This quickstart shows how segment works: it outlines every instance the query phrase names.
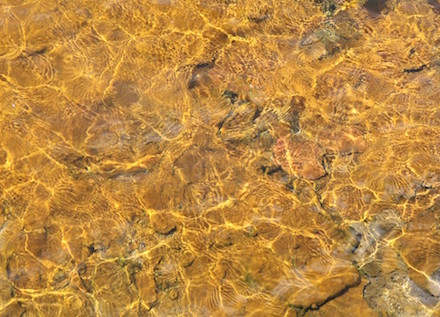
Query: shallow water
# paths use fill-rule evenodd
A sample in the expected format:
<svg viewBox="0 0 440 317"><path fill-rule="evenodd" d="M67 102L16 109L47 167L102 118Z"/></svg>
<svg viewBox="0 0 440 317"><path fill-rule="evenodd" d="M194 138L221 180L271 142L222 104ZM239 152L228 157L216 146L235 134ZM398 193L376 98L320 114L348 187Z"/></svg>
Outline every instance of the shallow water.
<svg viewBox="0 0 440 317"><path fill-rule="evenodd" d="M309 0L293 1L209 0L108 0L104 1L2 0L0 12L0 316L440 316L440 31L440 3L436 0Z"/></svg>

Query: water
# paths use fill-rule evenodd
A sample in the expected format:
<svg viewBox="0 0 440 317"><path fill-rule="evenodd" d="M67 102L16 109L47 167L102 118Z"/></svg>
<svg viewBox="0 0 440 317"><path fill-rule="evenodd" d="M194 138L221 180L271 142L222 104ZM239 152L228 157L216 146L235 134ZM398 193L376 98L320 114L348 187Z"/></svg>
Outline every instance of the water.
<svg viewBox="0 0 440 317"><path fill-rule="evenodd" d="M113 1L2 0L0 12L0 316L439 316L440 288L440 154L440 3L436 0L345 1L341 0L262 1L238 0L187 1L157 0Z"/></svg>

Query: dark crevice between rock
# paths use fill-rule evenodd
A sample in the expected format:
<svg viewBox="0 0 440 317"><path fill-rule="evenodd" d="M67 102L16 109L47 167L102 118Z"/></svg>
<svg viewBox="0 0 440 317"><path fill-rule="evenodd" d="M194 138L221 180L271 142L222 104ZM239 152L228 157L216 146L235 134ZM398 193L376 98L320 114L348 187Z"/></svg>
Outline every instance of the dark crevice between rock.
<svg viewBox="0 0 440 317"><path fill-rule="evenodd" d="M163 259L163 257L161 257L158 262L154 267L153 269L154 275L153 279L156 287L156 292L158 293L161 291L163 291L162 286L162 285L159 280L158 282L158 277L162 275L160 274L159 269L160 271L159 266Z"/></svg>
<svg viewBox="0 0 440 317"><path fill-rule="evenodd" d="M195 65L194 70L207 69L212 69L215 65L215 57L214 59L208 62L204 62L196 64L196 67Z"/></svg>
<svg viewBox="0 0 440 317"><path fill-rule="evenodd" d="M156 231L158 233L163 236L166 236L174 234L177 230L177 226L174 226L168 230L160 232Z"/></svg>
<svg viewBox="0 0 440 317"><path fill-rule="evenodd" d="M317 190L314 190L317 200L320 206L325 213L330 216L331 220L336 224L340 224L344 222L343 218L337 213L333 212L327 208L324 203L320 194Z"/></svg>
<svg viewBox="0 0 440 317"><path fill-rule="evenodd" d="M25 51L23 54L27 57L32 57L40 55L44 55L48 50L48 47L43 47L43 48L36 50Z"/></svg>
<svg viewBox="0 0 440 317"><path fill-rule="evenodd" d="M90 161L89 158L83 155L79 155L81 156L75 157L69 162L65 162L72 166L73 167L80 170L87 171L88 171L88 166L90 165Z"/></svg>
<svg viewBox="0 0 440 317"><path fill-rule="evenodd" d="M111 108L117 108L114 98L111 96L110 96L105 97L105 98L94 103L93 102L92 109L92 114L91 119L93 120L95 116L98 116L100 112L106 111ZM86 106L82 106L80 107L84 107Z"/></svg>
<svg viewBox="0 0 440 317"><path fill-rule="evenodd" d="M158 298L157 300L156 300L152 302L148 303L148 307L147 311L149 311L153 309L154 307L158 306L160 302Z"/></svg>
<svg viewBox="0 0 440 317"><path fill-rule="evenodd" d="M225 99L229 101L231 105L237 105L239 106L243 104L251 102L250 101L249 97L243 96L240 97L240 96L238 92L228 89L226 89L223 93L222 95Z"/></svg>
<svg viewBox="0 0 440 317"><path fill-rule="evenodd" d="M326 43L325 45L326 53L322 55L318 58L318 61L321 61L332 56L341 51L341 47L339 47L339 43Z"/></svg>
<svg viewBox="0 0 440 317"><path fill-rule="evenodd" d="M407 68L402 71L405 73L415 73L420 72L428 67L426 66L428 65L424 64L418 67L412 68Z"/></svg>
<svg viewBox="0 0 440 317"><path fill-rule="evenodd" d="M217 130L216 134L218 135L216 136L222 136L222 131L221 131L226 122L230 119L233 121L235 119L234 116L237 113L234 109L229 111L227 115L219 122L216 124ZM251 125L251 123L255 123L255 121L260 115L262 111L258 108L254 109L256 110L251 110L249 111L254 111L252 117L252 119L250 119L249 125ZM257 139L263 131L258 131L258 132L254 134L256 135L248 136L254 138L252 139ZM243 141L241 138L240 139L234 140L229 140L229 143L233 143L235 142L239 143ZM237 105L242 105L247 103L248 101L243 100L239 100ZM226 129L225 133L227 136L228 132L228 129ZM229 120L228 124L231 125L231 123ZM240 116L240 110L239 112L238 110L239 114Z"/></svg>
<svg viewBox="0 0 440 317"><path fill-rule="evenodd" d="M353 228L349 228L352 230L350 230L355 239L354 244L351 249L351 253L354 254L359 247L362 239L363 237L362 233L358 232L356 232Z"/></svg>
<svg viewBox="0 0 440 317"><path fill-rule="evenodd" d="M315 4L317 4L321 6L321 9L324 14L331 15L336 11L337 7L337 5L334 0L315 0Z"/></svg>
<svg viewBox="0 0 440 317"><path fill-rule="evenodd" d="M282 171L282 168L279 166L261 166L260 168L263 173L264 174L268 175L272 175L276 173L277 172Z"/></svg>
<svg viewBox="0 0 440 317"><path fill-rule="evenodd" d="M372 284L371 280L368 280L368 282L363 288L362 293L362 297L370 308L373 309L375 308L373 307L371 306L373 305L370 305L369 301L366 297L366 294L365 294L368 287L369 286Z"/></svg>
<svg viewBox="0 0 440 317"><path fill-rule="evenodd" d="M339 156L342 157L352 156L359 155L363 153L363 151L348 151L344 153L340 153Z"/></svg>
<svg viewBox="0 0 440 317"><path fill-rule="evenodd" d="M326 173L315 180L315 181L319 180L325 177L330 175L330 171L328 169L328 164L325 156L323 156L320 162L322 167L325 172Z"/></svg>
<svg viewBox="0 0 440 317"><path fill-rule="evenodd" d="M158 294L162 292L166 292L170 289L177 288L179 283L177 279L178 278L171 280L165 280L161 281L160 278L162 276L160 272L155 268L154 273L154 280L156 287L156 291Z"/></svg>
<svg viewBox="0 0 440 317"><path fill-rule="evenodd" d="M210 69L212 69L215 65L216 60L214 57L213 60L208 62L203 62L196 65L193 69L191 77L187 85L188 89L192 89L199 85L199 76L203 73Z"/></svg>
<svg viewBox="0 0 440 317"><path fill-rule="evenodd" d="M297 311L298 316L304 316L308 311L313 310L319 310L322 306L326 304L332 300L343 295L351 288L358 286L361 282L361 278L359 278L355 283L348 285L346 285L343 289L327 298L323 302L319 303L315 303L307 307L298 306L292 305L294 304L289 304L289 308L290 307Z"/></svg>
<svg viewBox="0 0 440 317"><path fill-rule="evenodd" d="M182 266L185 268L192 266L192 265L194 262L196 258L194 258L196 257L192 258L189 260L183 263Z"/></svg>
<svg viewBox="0 0 440 317"><path fill-rule="evenodd" d="M143 268L142 264L140 263L132 262L128 267L127 272L128 272L131 283L137 290L139 290L137 285L135 275L140 272Z"/></svg>
<svg viewBox="0 0 440 317"><path fill-rule="evenodd" d="M11 298L14 298L15 296L15 287L12 282L11 277L10 263L10 259L8 259L6 264L5 271L6 269L7 278L10 283L11 286L10 293Z"/></svg>
<svg viewBox="0 0 440 317"><path fill-rule="evenodd" d="M229 90L225 90L223 93L223 97L230 101L230 102L233 106L237 101L239 96L236 92Z"/></svg>
<svg viewBox="0 0 440 317"><path fill-rule="evenodd" d="M195 75L193 74L190 80L189 80L187 85L188 89L192 89L196 87L198 84L197 78L197 74Z"/></svg>
<svg viewBox="0 0 440 317"><path fill-rule="evenodd" d="M287 182L285 186L287 190L291 192L296 193L294 185L291 179L289 182Z"/></svg>
<svg viewBox="0 0 440 317"><path fill-rule="evenodd" d="M218 129L217 130L217 135L220 135L221 134L221 130L226 121L233 113L232 109L223 119L223 120L218 123L216 124L218 125L216 125Z"/></svg>
<svg viewBox="0 0 440 317"><path fill-rule="evenodd" d="M92 243L91 245L87 246L87 248L89 252L89 256L96 252L97 251Z"/></svg>
<svg viewBox="0 0 440 317"><path fill-rule="evenodd" d="M23 311L19 316L19 317L23 317L27 316L28 310L27 312L27 308L23 307L22 302L18 302L19 306L24 309Z"/></svg>
<svg viewBox="0 0 440 317"><path fill-rule="evenodd" d="M432 187L433 186L429 186L422 183L420 183L415 186L414 190L411 195L402 195L404 200L406 197L406 201L409 202L415 203L418 195L423 194L421 195L427 194L431 191Z"/></svg>
<svg viewBox="0 0 440 317"><path fill-rule="evenodd" d="M88 281L84 280L83 276L85 275L87 271L87 267L85 263L83 262L79 264L77 269L77 273L80 279L81 283L88 293L93 293L93 289L91 285L90 281Z"/></svg>
<svg viewBox="0 0 440 317"><path fill-rule="evenodd" d="M6 267L5 267L7 275L8 280L11 280L11 276L10 263L10 259L7 259Z"/></svg>
<svg viewBox="0 0 440 317"><path fill-rule="evenodd" d="M262 110L258 108L257 108L252 119L253 124L257 118L259 118L262 112Z"/></svg>
<svg viewBox="0 0 440 317"><path fill-rule="evenodd" d="M270 14L268 13L263 14L258 16L252 15L254 16L248 16L247 19L251 22L258 24L266 21L270 18Z"/></svg>
<svg viewBox="0 0 440 317"><path fill-rule="evenodd" d="M90 256L95 253L99 251L105 251L106 249L106 248L102 246L103 247L96 248L94 243L93 243L89 245L88 244L87 248L89 252L89 255L87 256Z"/></svg>

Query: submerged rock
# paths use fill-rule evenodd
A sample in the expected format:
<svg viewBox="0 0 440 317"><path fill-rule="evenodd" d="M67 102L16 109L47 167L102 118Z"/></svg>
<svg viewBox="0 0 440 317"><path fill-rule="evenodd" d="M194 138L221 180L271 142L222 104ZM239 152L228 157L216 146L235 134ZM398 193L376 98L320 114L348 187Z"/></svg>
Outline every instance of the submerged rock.
<svg viewBox="0 0 440 317"><path fill-rule="evenodd" d="M370 284L365 287L364 292L364 298L373 309L380 314L393 317L406 316L422 317L431 315L430 311L438 303L437 299L426 293L416 285L401 271L396 271L388 275L370 279Z"/></svg>
<svg viewBox="0 0 440 317"><path fill-rule="evenodd" d="M176 223L172 214L168 212L154 212L150 217L152 227L156 232L161 234L164 235L168 235L174 232L177 228Z"/></svg>
<svg viewBox="0 0 440 317"><path fill-rule="evenodd" d="M337 14L327 19L306 34L300 42L300 45L313 57L318 60L322 60L335 54L352 45L352 42L359 38L359 26L356 21L351 18L346 11L341 11Z"/></svg>
<svg viewBox="0 0 440 317"><path fill-rule="evenodd" d="M387 0L368 0L364 3L364 7L372 17L378 17L387 7Z"/></svg>
<svg viewBox="0 0 440 317"><path fill-rule="evenodd" d="M274 159L276 163L280 165L283 170L290 175L311 180L316 180L326 175L326 172L323 166L322 157L324 153L323 149L314 142L297 137L291 138L285 137L287 138L279 138L276 143L273 149Z"/></svg>
<svg viewBox="0 0 440 317"><path fill-rule="evenodd" d="M318 137L319 143L326 149L327 153L334 154L346 155L347 154L360 153L364 151L366 147L366 143L362 129L355 126L344 126L341 128L337 128L329 127L319 132Z"/></svg>

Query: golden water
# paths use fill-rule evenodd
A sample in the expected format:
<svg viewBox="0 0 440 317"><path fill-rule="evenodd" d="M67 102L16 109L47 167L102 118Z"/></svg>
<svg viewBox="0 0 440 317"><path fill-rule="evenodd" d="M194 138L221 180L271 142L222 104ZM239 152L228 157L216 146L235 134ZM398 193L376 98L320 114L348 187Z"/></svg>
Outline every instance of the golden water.
<svg viewBox="0 0 440 317"><path fill-rule="evenodd" d="M1 0L0 11L0 316L440 316L440 3L436 0L279 0Z"/></svg>

